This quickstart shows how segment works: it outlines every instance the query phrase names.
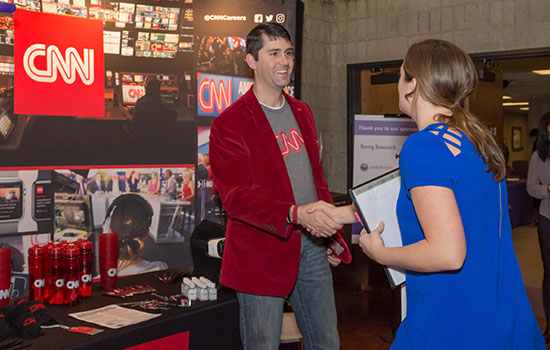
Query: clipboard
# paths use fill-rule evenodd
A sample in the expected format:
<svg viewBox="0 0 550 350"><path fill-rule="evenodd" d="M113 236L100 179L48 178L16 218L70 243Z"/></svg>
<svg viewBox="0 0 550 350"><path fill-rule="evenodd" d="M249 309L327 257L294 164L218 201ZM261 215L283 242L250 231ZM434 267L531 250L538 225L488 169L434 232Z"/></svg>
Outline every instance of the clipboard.
<svg viewBox="0 0 550 350"><path fill-rule="evenodd" d="M396 213L396 206L401 186L401 180L399 168L396 168L349 190L350 196L360 218L360 220L366 231L370 233L371 229L376 227L380 221L384 221L385 225L385 229L381 236L386 247L395 247L402 246L401 234ZM405 270L387 266L383 266L392 288L395 288L406 282Z"/></svg>

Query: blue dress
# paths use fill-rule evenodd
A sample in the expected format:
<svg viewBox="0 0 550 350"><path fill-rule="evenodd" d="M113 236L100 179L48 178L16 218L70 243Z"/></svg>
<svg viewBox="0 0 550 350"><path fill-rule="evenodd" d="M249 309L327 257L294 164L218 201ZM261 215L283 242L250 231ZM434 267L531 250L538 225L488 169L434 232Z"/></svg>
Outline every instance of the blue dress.
<svg viewBox="0 0 550 350"><path fill-rule="evenodd" d="M462 268L457 271L430 273L406 271L407 316L400 326L391 349L461 349L499 349L547 349L527 297L518 263L513 249L505 180L498 183L494 181L492 172L484 172L487 167L465 134L454 135L445 124L435 123L408 137L400 153L400 170L402 181L397 207L397 213L404 246L425 239L413 206L410 193L411 188L419 186L438 186L453 189L463 224L467 247L467 254ZM451 139L444 138L444 134L451 135ZM456 157L450 149L457 151Z"/></svg>

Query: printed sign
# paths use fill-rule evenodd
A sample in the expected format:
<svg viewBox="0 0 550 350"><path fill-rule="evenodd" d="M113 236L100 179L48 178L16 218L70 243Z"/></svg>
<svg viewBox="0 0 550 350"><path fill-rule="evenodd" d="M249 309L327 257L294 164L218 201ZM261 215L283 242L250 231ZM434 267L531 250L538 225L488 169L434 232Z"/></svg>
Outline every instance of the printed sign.
<svg viewBox="0 0 550 350"><path fill-rule="evenodd" d="M15 47L14 51L15 73L14 87L17 92L14 96L14 110L16 114L104 117L104 67L103 44L103 25L101 21L19 10L15 14Z"/></svg>

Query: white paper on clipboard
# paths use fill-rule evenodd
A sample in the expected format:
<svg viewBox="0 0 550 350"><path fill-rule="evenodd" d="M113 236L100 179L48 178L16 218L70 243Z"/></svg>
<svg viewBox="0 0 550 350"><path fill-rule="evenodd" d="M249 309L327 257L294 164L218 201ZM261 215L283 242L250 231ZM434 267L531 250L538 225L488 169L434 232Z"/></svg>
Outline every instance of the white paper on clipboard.
<svg viewBox="0 0 550 350"><path fill-rule="evenodd" d="M401 184L401 178L398 168L368 181L350 190L350 195L364 227L366 228L368 232L377 227L380 221L384 221L385 227L381 236L386 247L397 247L402 246L402 241L396 213L396 206ZM405 270L386 266L385 270L392 288L394 288L405 282Z"/></svg>

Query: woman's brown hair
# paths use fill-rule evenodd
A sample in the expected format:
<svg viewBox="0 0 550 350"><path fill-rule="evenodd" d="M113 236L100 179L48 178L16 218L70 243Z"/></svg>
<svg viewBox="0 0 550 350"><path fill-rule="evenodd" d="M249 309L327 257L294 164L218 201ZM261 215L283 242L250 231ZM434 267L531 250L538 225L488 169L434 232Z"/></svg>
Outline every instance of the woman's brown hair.
<svg viewBox="0 0 550 350"><path fill-rule="evenodd" d="M436 120L462 131L466 134L487 166L486 172L492 171L494 180L501 181L505 176L505 161L503 153L490 130L478 120L476 116L464 108L465 99L475 91L478 81L475 67L469 56L454 44L443 40L429 39L412 45L407 52L403 65L406 81L411 81L414 77L417 83L414 93L418 93L427 101L437 106L442 106L447 108L452 112L451 116L440 114L435 116Z"/></svg>

